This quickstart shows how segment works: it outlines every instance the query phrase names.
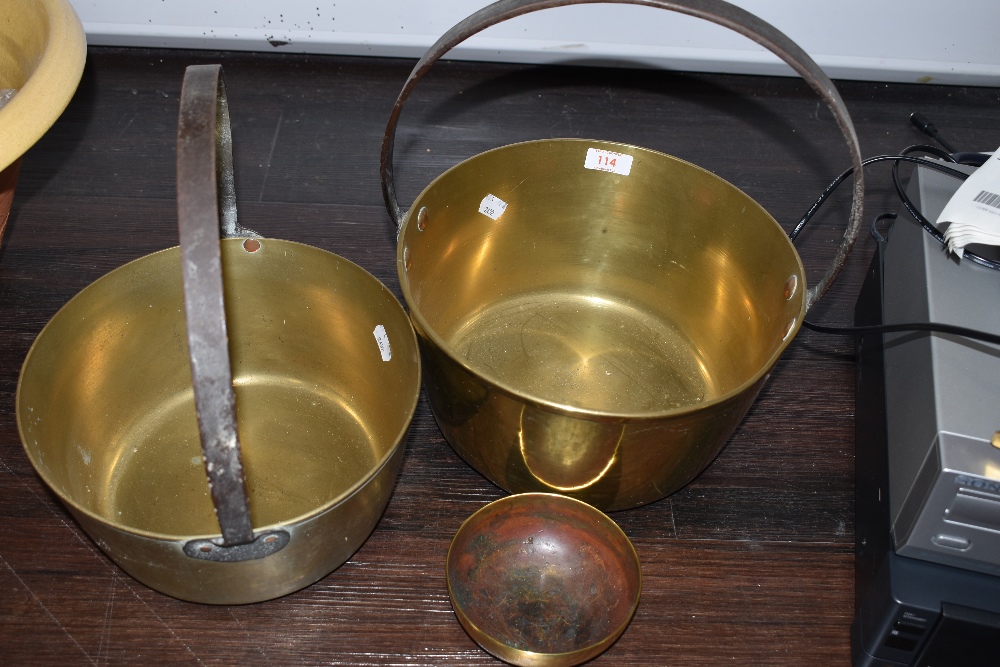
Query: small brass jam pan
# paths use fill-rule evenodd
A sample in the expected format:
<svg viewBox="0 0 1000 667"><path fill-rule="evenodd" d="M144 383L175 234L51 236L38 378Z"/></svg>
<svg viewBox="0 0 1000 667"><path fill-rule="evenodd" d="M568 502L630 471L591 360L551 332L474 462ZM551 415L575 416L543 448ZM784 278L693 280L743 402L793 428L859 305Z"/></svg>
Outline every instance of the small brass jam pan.
<svg viewBox="0 0 1000 667"><path fill-rule="evenodd" d="M626 629L637 607L642 587L639 560L630 541L611 519L591 506L563 495L532 493L505 497L479 510L462 525L452 542L447 561L448 587L455 613L470 636L488 652L512 664L530 667L563 667L583 663L609 648Z"/></svg>
<svg viewBox="0 0 1000 667"><path fill-rule="evenodd" d="M425 387L438 424L449 443L472 466L502 488L515 493L536 491L566 493L608 511L656 501L688 483L713 460L751 405L774 364L798 331L806 309L819 298L839 271L855 239L861 214L862 183L855 180L855 207L836 259L817 285L807 290L802 262L783 229L761 206L732 184L694 165L650 149L598 140L552 139L503 146L463 161L428 184L404 215L396 201L392 162L395 129L405 100L428 68L451 47L484 28L516 15L572 2L565 0L504 0L475 13L443 36L418 63L402 90L388 124L382 154L383 189L389 214L399 223L398 274L424 356ZM818 90L838 120L859 173L860 154L847 111L828 78L791 40L750 14L723 2L645 0L633 3L681 11L731 27L779 53Z"/></svg>
<svg viewBox="0 0 1000 667"><path fill-rule="evenodd" d="M217 536L219 529L208 487L193 400L178 247L143 257L95 281L61 309L38 336L25 361L17 394L17 419L26 452L39 474L96 542L124 570L153 589L190 601L226 604L260 601L294 591L324 576L344 562L366 540L386 506L400 465L405 434L416 404L419 378L416 342L404 312L388 290L358 266L323 250L287 241L260 239L260 250L249 253L238 238L222 241L227 314L244 470L255 531L282 526L292 537L282 550L265 558L232 563L193 559L184 553L185 543ZM381 324L391 345L392 360L384 362L372 330Z"/></svg>
<svg viewBox="0 0 1000 667"><path fill-rule="evenodd" d="M210 458L199 429L213 417L196 405L197 385L191 375L209 365L204 356L191 357L182 270L205 271L182 260L185 244L135 260L94 282L65 305L44 328L27 355L18 385L16 413L23 446L36 470L100 547L124 570L153 589L188 601L223 604L255 602L289 593L320 579L347 560L373 530L389 500L401 462L404 441L419 393L419 359L414 332L402 307L385 286L361 268L329 252L292 242L262 238L221 240L222 292L229 343L220 355L231 363L231 381L208 387L210 394L234 387L238 437L221 443L242 469L234 496L250 514L244 537L228 538L225 521L233 508L212 502L221 476L232 472ZM217 73L209 71L207 109L214 120ZM211 224L202 235L219 245L218 218L210 211ZM204 123L201 138L214 142L215 123ZM215 162L204 156L209 174L203 182L211 181ZM207 194L214 204L215 183Z"/></svg>

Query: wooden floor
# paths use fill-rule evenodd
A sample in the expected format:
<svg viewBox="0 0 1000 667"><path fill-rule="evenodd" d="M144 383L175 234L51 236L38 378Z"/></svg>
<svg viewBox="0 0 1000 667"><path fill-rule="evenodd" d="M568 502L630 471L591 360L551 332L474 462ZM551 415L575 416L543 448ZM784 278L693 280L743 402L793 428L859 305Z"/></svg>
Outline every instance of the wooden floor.
<svg viewBox="0 0 1000 667"><path fill-rule="evenodd" d="M399 60L92 48L79 91L63 117L25 158L0 261L0 664L241 664L461 666L497 664L468 638L451 610L444 578L444 560L451 538L465 517L504 493L467 466L444 442L423 400L411 428L401 475L386 514L366 544L339 570L306 589L278 600L241 607L212 607L181 602L151 591L112 565L41 482L22 450L13 412L20 363L42 326L68 299L104 273L130 260L176 244L175 151L178 98L184 67L198 63L224 63L233 122L240 222L267 236L295 240L336 252L369 270L398 294L393 233L382 205L377 168L379 146L390 106L414 62ZM849 627L853 614L854 367L851 341L802 331L785 354L747 417L713 465L690 485L663 501L612 516L632 540L642 562L644 593L635 618L621 639L593 665L842 665L850 662ZM832 118L811 91L798 79L689 74L663 71L440 63L419 87L404 113L397 140L397 182L404 205L441 171L482 150L527 139L566 136L616 140L667 152L705 167L744 189L788 229L849 159ZM960 150L993 150L1000 144L999 89L843 82L838 84L852 114L865 155L892 153L925 140L907 121L911 111L923 111ZM847 210L847 197L838 195L798 244L811 278L831 259ZM873 244L865 237L838 284L810 316L817 321L848 323ZM870 167L866 219L898 208L890 189L887 166Z"/></svg>

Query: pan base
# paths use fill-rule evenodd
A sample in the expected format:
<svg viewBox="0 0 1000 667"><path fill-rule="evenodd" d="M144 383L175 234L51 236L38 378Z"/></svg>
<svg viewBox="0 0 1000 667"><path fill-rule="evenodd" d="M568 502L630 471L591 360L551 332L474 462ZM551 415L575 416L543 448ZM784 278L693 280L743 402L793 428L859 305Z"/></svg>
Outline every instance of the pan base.
<svg viewBox="0 0 1000 667"><path fill-rule="evenodd" d="M366 430L360 416L351 412L341 398L282 379L266 377L236 380L238 423L252 521L255 528L288 522L334 500L371 472L378 460L372 435ZM120 452L106 482L105 505L96 510L113 523L132 529L179 536L218 534L219 529L210 498L190 389L169 401L114 445Z"/></svg>
<svg viewBox="0 0 1000 667"><path fill-rule="evenodd" d="M713 382L697 348L674 323L622 302L596 296L571 293L533 293L495 302L461 324L449 340L450 347L477 372L522 394L574 408L626 414L667 410L700 403L714 396Z"/></svg>

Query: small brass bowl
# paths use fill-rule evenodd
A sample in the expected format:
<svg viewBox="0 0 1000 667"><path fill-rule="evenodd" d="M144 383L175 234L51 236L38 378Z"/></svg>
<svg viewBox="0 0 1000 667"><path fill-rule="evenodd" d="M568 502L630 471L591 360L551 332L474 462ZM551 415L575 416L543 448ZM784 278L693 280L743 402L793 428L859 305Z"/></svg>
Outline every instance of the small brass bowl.
<svg viewBox="0 0 1000 667"><path fill-rule="evenodd" d="M637 607L642 586L639 560L629 539L611 518L582 501L555 494L529 493L509 496L485 506L465 521L454 537L447 558L448 588L454 610L465 631L486 651L509 663L526 667L563 667L583 663L608 649L626 629Z"/></svg>

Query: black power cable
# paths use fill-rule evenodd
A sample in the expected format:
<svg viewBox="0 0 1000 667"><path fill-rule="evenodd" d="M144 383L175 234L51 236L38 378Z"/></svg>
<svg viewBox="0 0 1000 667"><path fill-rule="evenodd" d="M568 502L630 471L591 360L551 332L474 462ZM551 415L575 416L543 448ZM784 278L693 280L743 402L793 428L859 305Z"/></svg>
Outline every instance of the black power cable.
<svg viewBox="0 0 1000 667"><path fill-rule="evenodd" d="M955 149L941 137L935 125L922 114L918 112L913 112L910 117L911 122L922 132L933 138L950 153L956 153Z"/></svg>
<svg viewBox="0 0 1000 667"><path fill-rule="evenodd" d="M898 155L880 155L862 160L862 166L882 161L911 162L923 165L959 179L964 180L968 177L967 173L945 166L938 162L904 154ZM807 211L789 234L790 240L794 241L804 227L841 183L849 176L854 173L854 168L850 167L833 181ZM928 152L940 150L929 146L922 146L921 149L929 149ZM915 149L918 147L909 147Z"/></svg>
<svg viewBox="0 0 1000 667"><path fill-rule="evenodd" d="M929 234L944 246L947 243L942 233L928 220L922 214L915 206L906 193L900 177L898 167L900 162L896 162L892 169L892 177L894 186L902 204L910 214L923 228ZM952 155L933 147L924 145L917 145L908 147L902 151L900 155L908 155L914 152L922 152L929 153L950 161L955 161ZM1000 270L1000 263L978 255L970 251L963 252L963 258L993 270Z"/></svg>
<svg viewBox="0 0 1000 667"><path fill-rule="evenodd" d="M927 331L957 335L967 338L1000 345L1000 335L942 323L911 323L842 327L833 327L817 324L804 320L803 327L822 333L841 335L853 335L869 333L883 333L917 331Z"/></svg>
<svg viewBox="0 0 1000 667"><path fill-rule="evenodd" d="M941 243L946 243L938 229L923 217L906 195L898 175L899 162L913 162L963 180L969 177L967 173L953 169L935 161L909 156L913 152L922 152L931 154L953 163L958 162L951 154L932 146L917 145L908 147L898 155L881 155L862 160L862 166L883 161L893 161L893 180L898 194L905 208L922 226L929 233ZM822 333L841 335L851 335L913 331L927 331L957 335L989 343L1000 344L1000 335L942 323L923 322L844 327L836 327L816 324L804 319L802 324L805 328ZM793 243L804 227L833 192L854 170L852 166L833 181L807 211L788 235ZM1000 264L966 251L963 256L988 268L1000 270ZM883 241L875 226L883 219L895 219L896 213L878 215L872 225L872 234ZM935 131L932 135L946 148L951 149L936 133L936 129L928 121L927 125Z"/></svg>

